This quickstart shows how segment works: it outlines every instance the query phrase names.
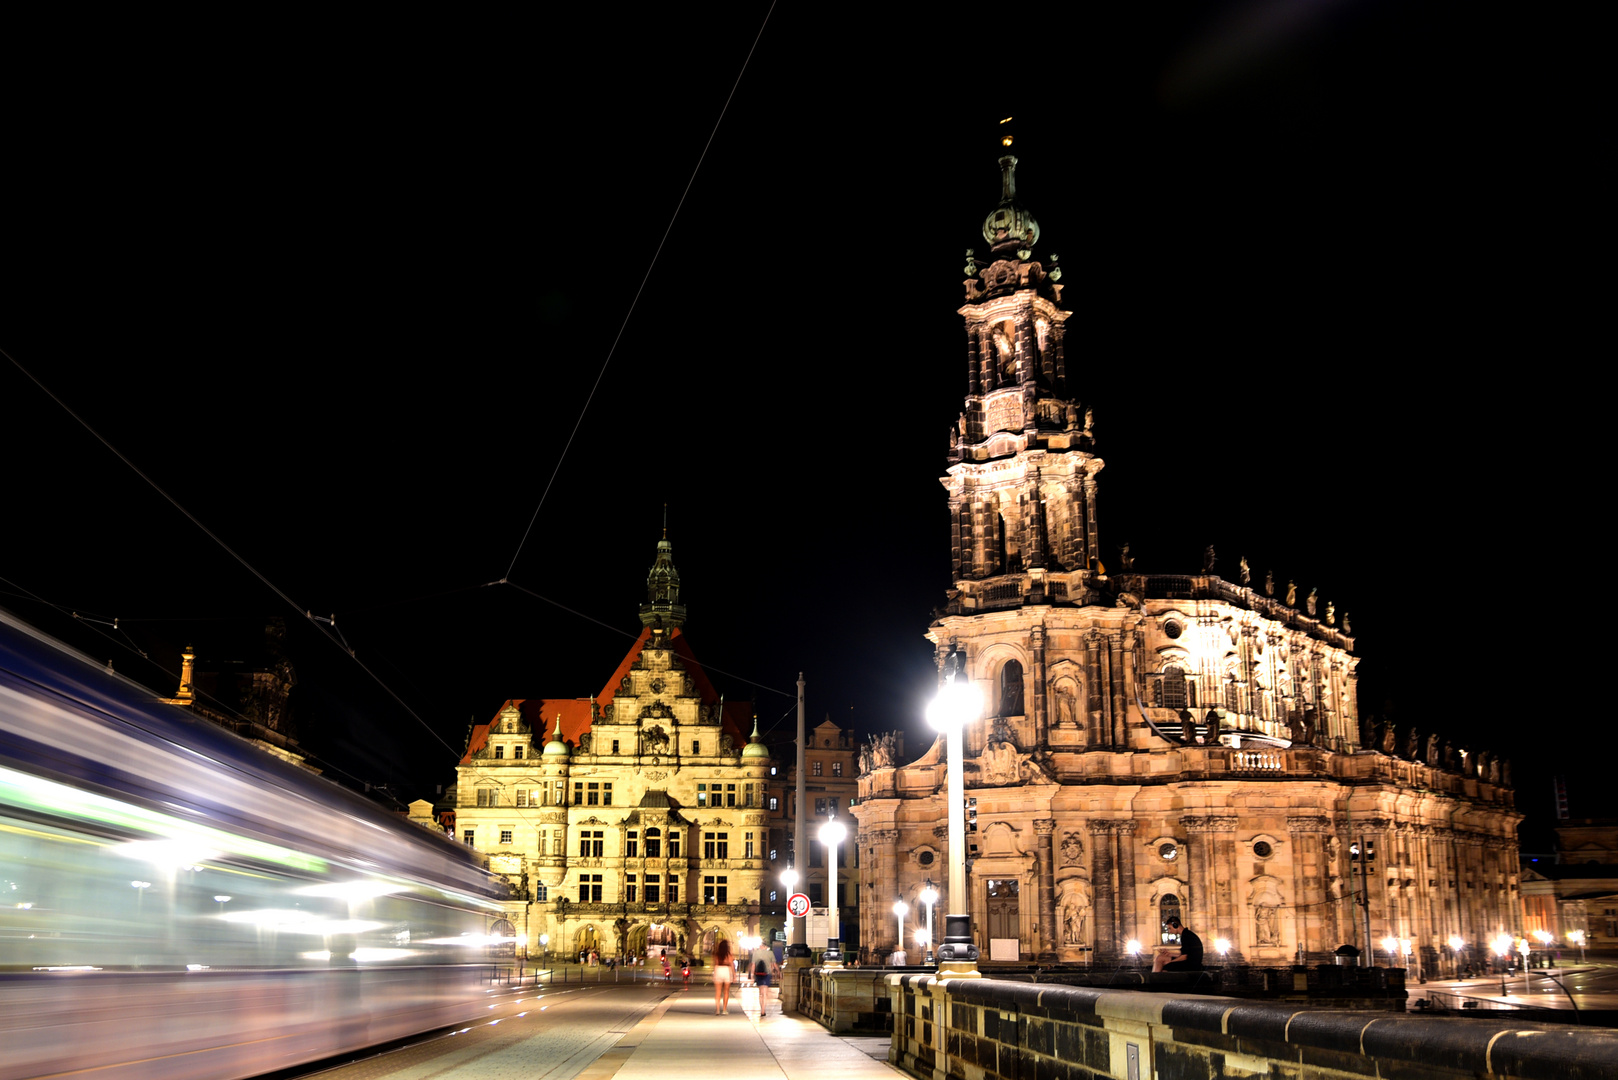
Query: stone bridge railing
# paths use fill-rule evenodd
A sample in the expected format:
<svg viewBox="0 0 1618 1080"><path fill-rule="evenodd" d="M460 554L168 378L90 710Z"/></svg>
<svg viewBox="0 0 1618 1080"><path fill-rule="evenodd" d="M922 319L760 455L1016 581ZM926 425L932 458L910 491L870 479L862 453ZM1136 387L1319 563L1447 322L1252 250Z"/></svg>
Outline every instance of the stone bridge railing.
<svg viewBox="0 0 1618 1080"><path fill-rule="evenodd" d="M1312 1009L1227 998L1035 985L984 978L941 981L929 974L890 974L894 1029L889 1061L922 1080L954 1076L966 1080L1080 1080L1086 1078L1189 1080L1236 1076L1332 1080L1389 1077L1435 1080L1452 1077L1491 1077L1554 1080L1618 1079L1618 1029L1514 1023L1508 1018L1443 1018L1393 1013Z"/></svg>

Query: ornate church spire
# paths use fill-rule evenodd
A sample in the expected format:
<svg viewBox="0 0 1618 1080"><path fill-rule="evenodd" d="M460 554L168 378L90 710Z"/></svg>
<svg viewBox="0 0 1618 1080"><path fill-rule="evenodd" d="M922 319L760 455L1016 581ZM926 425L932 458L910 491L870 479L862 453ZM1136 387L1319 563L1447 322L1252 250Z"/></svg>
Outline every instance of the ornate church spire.
<svg viewBox="0 0 1618 1080"><path fill-rule="evenodd" d="M661 627L665 632L683 626L686 612L680 598L680 578L672 558L672 546L667 537L666 508L662 539L657 543L656 556L647 578L647 602L640 607L639 618L646 627Z"/></svg>

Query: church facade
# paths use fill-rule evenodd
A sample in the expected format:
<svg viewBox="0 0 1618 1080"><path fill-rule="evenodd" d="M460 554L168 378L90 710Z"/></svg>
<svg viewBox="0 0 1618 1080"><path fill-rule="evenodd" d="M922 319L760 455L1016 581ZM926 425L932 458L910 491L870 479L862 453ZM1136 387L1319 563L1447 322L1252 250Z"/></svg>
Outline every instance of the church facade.
<svg viewBox="0 0 1618 1080"><path fill-rule="evenodd" d="M700 956L711 952L715 941L759 933L760 891L767 877L768 811L772 790L772 760L764 743L743 733L751 712L746 702L725 702L713 689L682 632L685 615L670 542L663 539L648 578L648 600L640 609L642 632L599 692L591 697L511 699L488 723L473 725L457 774L455 826L459 839L489 856L490 870L505 877L517 895L507 914L528 954L646 956L663 948Z"/></svg>
<svg viewBox="0 0 1618 1080"><path fill-rule="evenodd" d="M1355 694L1356 645L1346 614L1269 577L1255 585L1244 558L1234 576L1217 575L1211 548L1195 572L1137 574L1126 551L1112 574L1101 560L1097 495L1101 469L1091 413L1080 407L1065 348L1059 264L1034 258L1039 225L1015 195L1015 156L1002 156L1002 200L983 222L989 257L968 256L965 307L965 407L951 429L945 487L953 578L945 606L926 631L942 670L952 652L983 697L982 717L964 731L964 782L976 825L968 835L968 902L976 944L984 959L1115 962L1133 940L1147 951L1177 942L1165 923L1172 914L1233 960L1273 965L1323 961L1345 943L1380 953L1387 937L1427 971L1448 965L1452 934L1481 949L1498 933L1520 934L1519 866L1509 764L1409 731L1362 732ZM946 761L941 739L913 763L880 752L864 756L855 815L871 856L862 865L862 937L877 953L895 948L891 899L911 903L928 883L947 891Z"/></svg>

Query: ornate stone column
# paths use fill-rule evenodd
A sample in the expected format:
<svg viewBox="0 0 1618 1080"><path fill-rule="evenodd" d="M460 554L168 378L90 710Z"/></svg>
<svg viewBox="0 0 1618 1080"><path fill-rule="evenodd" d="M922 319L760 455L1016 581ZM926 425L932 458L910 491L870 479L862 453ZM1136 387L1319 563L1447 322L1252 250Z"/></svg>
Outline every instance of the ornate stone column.
<svg viewBox="0 0 1618 1080"><path fill-rule="evenodd" d="M1323 816L1309 815L1288 818L1288 828L1292 836L1294 881L1293 898L1297 940L1306 964L1312 955L1323 956L1327 951L1324 932L1328 914L1323 876L1323 838L1330 828L1330 822Z"/></svg>
<svg viewBox="0 0 1618 1080"><path fill-rule="evenodd" d="M880 853L875 871L877 894L873 902L859 904L862 928L869 926L893 926L897 934L897 925L893 920L883 917L889 914L893 901L902 899L898 871L900 831L896 829L884 829L861 833L854 842L866 844L868 850L873 846ZM885 939L885 931L881 934L867 934L864 940L874 943ZM903 942L898 942L894 948L903 948Z"/></svg>
<svg viewBox="0 0 1618 1080"><path fill-rule="evenodd" d="M1097 483L1093 473L1086 473L1084 480L1084 504L1086 520L1086 566L1091 558L1099 560L1100 554L1097 525L1096 502Z"/></svg>
<svg viewBox="0 0 1618 1080"><path fill-rule="evenodd" d="M1086 682L1088 694L1087 708L1089 719L1086 743L1091 747L1103 744L1103 676L1100 660L1100 646L1103 639L1099 633L1092 631L1086 635Z"/></svg>
<svg viewBox="0 0 1618 1080"><path fill-rule="evenodd" d="M1214 938L1225 937L1231 944L1230 961L1240 961L1242 938L1236 918L1233 892L1234 840L1237 818L1234 814L1206 813L1181 817L1181 822L1200 850L1202 904L1200 913L1193 912L1193 918L1202 923L1204 930L1199 932L1208 948L1212 949ZM1196 922L1186 920L1193 930L1197 929Z"/></svg>
<svg viewBox="0 0 1618 1080"><path fill-rule="evenodd" d="M1112 745L1121 749L1128 746L1127 725L1124 702L1123 663L1123 645L1119 637L1114 636L1109 638L1110 650L1110 659L1108 673L1111 692L1112 710L1109 727L1111 734L1110 741Z"/></svg>
<svg viewBox="0 0 1618 1080"><path fill-rule="evenodd" d="M1034 670L1033 694L1034 745L1037 750L1048 746L1049 713L1046 656L1046 635L1043 625L1035 625L1030 631L1030 639Z"/></svg>
<svg viewBox="0 0 1618 1080"><path fill-rule="evenodd" d="M977 325L969 325L967 329L968 353L968 395L977 395L981 393L980 370L980 344L981 328Z"/></svg>
<svg viewBox="0 0 1618 1080"><path fill-rule="evenodd" d="M1120 941L1116 917L1113 849L1110 820L1092 819L1087 824L1092 837L1092 865L1091 872L1094 909L1094 954L1098 961L1114 961L1120 954Z"/></svg>
<svg viewBox="0 0 1618 1080"><path fill-rule="evenodd" d="M1054 837L1056 823L1054 819L1037 819L1033 822L1036 836L1036 849L1038 880L1038 906L1039 945L1036 955L1041 962L1056 960L1057 943L1055 918Z"/></svg>
<svg viewBox="0 0 1618 1080"><path fill-rule="evenodd" d="M1136 889L1136 863L1138 855L1133 839L1137 824L1132 820L1117 820L1112 823L1117 839L1118 909L1119 941L1136 937L1139 914L1139 902Z"/></svg>

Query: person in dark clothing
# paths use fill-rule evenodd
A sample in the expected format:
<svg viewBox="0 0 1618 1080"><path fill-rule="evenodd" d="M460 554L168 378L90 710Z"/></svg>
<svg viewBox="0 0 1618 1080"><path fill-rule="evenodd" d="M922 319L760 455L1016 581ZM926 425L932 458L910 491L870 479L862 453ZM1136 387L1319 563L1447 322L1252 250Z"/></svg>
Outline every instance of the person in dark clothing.
<svg viewBox="0 0 1618 1080"><path fill-rule="evenodd" d="M1166 922L1167 928L1179 934L1181 950L1179 959L1167 961L1167 954L1159 953L1154 962L1154 971L1202 971L1203 945L1200 938L1195 933L1184 927L1179 918L1171 916Z"/></svg>

